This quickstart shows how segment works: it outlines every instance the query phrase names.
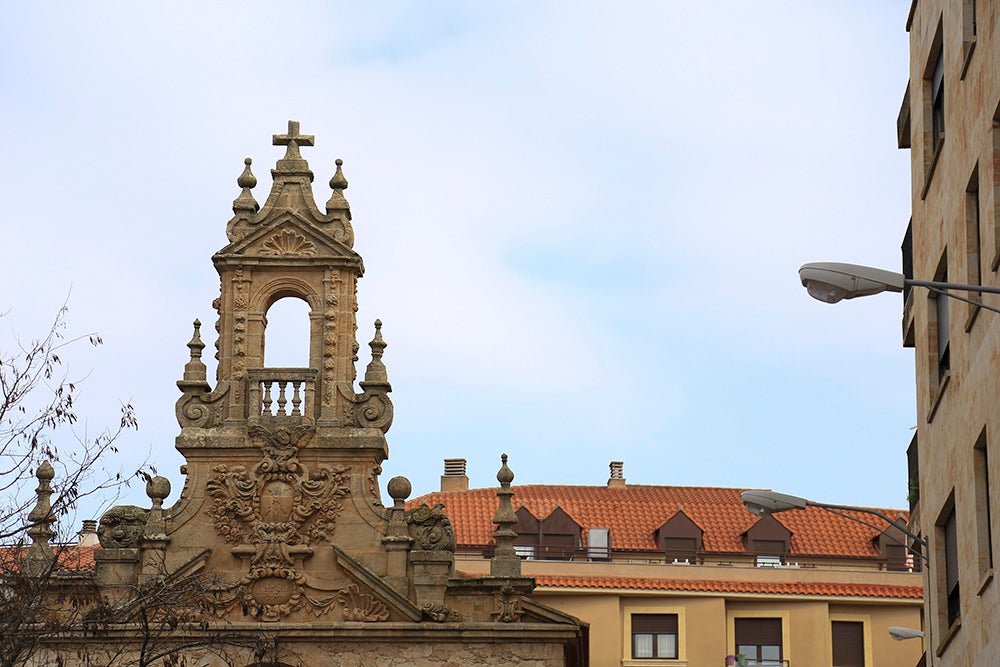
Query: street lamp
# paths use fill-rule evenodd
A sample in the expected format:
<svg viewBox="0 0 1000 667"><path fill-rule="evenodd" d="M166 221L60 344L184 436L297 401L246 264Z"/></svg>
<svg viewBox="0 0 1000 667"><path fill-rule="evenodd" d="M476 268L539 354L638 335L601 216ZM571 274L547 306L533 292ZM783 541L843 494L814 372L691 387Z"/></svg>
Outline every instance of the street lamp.
<svg viewBox="0 0 1000 667"><path fill-rule="evenodd" d="M870 514L879 517L902 532L925 550L928 548L928 542L897 523L880 511L875 509L855 506L847 506L816 502L799 497L765 490L748 490L741 493L741 498L748 511L754 514L762 516L795 509L804 509L808 506L821 508L848 519L881 531L880 527L843 512L848 511ZM896 540L911 552L917 554L929 562L928 558L921 550L913 549L912 546ZM890 539L896 539L891 535L887 534Z"/></svg>
<svg viewBox="0 0 1000 667"><path fill-rule="evenodd" d="M999 309L980 302L953 294L949 290L982 293L1000 294L1000 288L947 282L914 280L892 271L858 265L842 263L819 262L805 264L799 270L800 280L812 297L827 303L836 303L841 300L876 294L886 291L901 292L906 286L923 286L931 291L999 313Z"/></svg>
<svg viewBox="0 0 1000 667"><path fill-rule="evenodd" d="M890 626L888 629L889 634L894 640L901 641L917 638L923 638L926 634L918 629L896 626Z"/></svg>

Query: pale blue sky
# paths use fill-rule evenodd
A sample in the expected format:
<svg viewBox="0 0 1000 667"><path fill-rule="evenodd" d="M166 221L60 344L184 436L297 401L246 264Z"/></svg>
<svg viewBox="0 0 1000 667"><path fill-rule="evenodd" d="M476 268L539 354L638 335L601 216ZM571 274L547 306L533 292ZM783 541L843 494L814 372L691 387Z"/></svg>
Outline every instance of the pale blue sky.
<svg viewBox="0 0 1000 667"><path fill-rule="evenodd" d="M473 486L493 485L501 451L509 453L518 483L604 484L611 460L622 460L631 483L772 488L830 502L902 507L906 497L905 453L914 425L912 352L901 347L900 300L895 294L829 306L809 299L795 272L806 261L848 261L899 270L899 245L909 216L909 154L895 147L895 121L907 79L907 2L576 2L287 3L119 3L10 6L0 29L0 125L6 158L0 165L5 237L0 345L10 345L10 332L39 333L71 287L71 328L101 331L107 344L95 353L82 348L68 358L76 375L87 375L81 406L92 430L115 418L118 398L134 402L143 428L124 443L123 462L149 456L180 490L173 409L194 317L210 322L219 284L209 257L222 246L244 156L253 156L259 202L270 188L269 169L282 152L269 139L296 118L317 144L303 151L316 175L315 198L325 202L335 157L343 157L357 240L368 269L359 289L363 370L372 319L382 318L396 414L384 476L407 475L417 494L437 489L443 458L466 457ZM130 501L147 503L140 488Z"/></svg>

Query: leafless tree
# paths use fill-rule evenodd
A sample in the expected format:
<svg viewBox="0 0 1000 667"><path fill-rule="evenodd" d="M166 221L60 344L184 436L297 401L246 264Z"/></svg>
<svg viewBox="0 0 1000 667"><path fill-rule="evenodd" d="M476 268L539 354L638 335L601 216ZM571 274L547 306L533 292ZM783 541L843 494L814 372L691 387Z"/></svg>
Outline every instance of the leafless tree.
<svg viewBox="0 0 1000 667"><path fill-rule="evenodd" d="M70 378L61 357L69 347L82 344L102 345L99 334L67 335L67 306L63 304L45 334L26 343L20 340L0 344L0 544L8 544L23 538L26 516L34 502L34 470L44 461L48 461L59 470L54 487L51 512L58 518L69 515L80 500L88 496L107 494L112 495L131 479L148 471L142 468L126 472L107 466L108 454L118 453L116 442L123 432L139 426L131 404L122 404L120 422L92 437L74 427L78 422L76 407L77 382Z"/></svg>

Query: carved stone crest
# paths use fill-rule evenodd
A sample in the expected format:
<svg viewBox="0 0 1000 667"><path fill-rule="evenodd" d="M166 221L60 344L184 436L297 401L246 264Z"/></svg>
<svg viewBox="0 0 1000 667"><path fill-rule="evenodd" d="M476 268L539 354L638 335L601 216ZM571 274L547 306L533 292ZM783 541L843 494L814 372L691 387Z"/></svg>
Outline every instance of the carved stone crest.
<svg viewBox="0 0 1000 667"><path fill-rule="evenodd" d="M234 547L233 554L249 559L250 570L241 582L250 598L247 602L265 620L276 620L302 606L304 577L300 568L302 560L313 554L310 545L329 539L342 508L342 500L349 492L346 466L321 466L311 471L297 459L299 448L308 444L315 432L312 426L270 429L258 425L250 428L250 438L261 450L263 458L252 467L217 465L207 483L207 494L214 499L207 513L218 533Z"/></svg>

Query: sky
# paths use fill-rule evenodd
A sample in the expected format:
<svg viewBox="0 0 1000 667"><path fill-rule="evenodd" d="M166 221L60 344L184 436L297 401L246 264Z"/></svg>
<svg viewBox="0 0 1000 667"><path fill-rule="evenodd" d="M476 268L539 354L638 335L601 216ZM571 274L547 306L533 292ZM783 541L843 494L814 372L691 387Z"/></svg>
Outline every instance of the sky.
<svg viewBox="0 0 1000 667"><path fill-rule="evenodd" d="M253 156L257 201L266 200L272 165L285 151L270 142L294 118L317 145L301 150L315 173L315 199L325 202L336 158L343 158L358 250L367 266L359 285L360 376L375 318L381 318L395 414L381 483L405 474L417 495L438 489L444 458L466 458L472 487L495 486L500 454L507 453L518 483L605 485L611 461L622 461L628 483L773 489L826 502L894 508L906 507L906 451L915 427L913 352L901 346L901 298L894 293L828 305L809 298L795 272L806 261L842 261L900 270L900 246L910 211L909 152L896 147L895 122L907 82L907 0L573 2L287 2L61 3L24 3L9 7L0 26L0 180L4 238L0 276L0 351L42 333L67 298L70 333L100 332L104 346L75 345L63 355L72 379L80 379L79 428L92 434L115 422L121 402L133 404L141 427L123 438L114 462L127 468L147 459L181 491L174 408L194 318L212 323L219 284L210 256L223 247L244 157ZM294 356L305 349L305 333L277 329L305 318L294 310L272 320L268 343ZM149 504L138 484L121 501Z"/></svg>

